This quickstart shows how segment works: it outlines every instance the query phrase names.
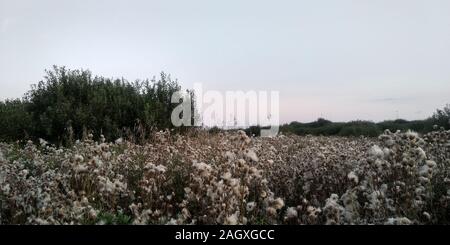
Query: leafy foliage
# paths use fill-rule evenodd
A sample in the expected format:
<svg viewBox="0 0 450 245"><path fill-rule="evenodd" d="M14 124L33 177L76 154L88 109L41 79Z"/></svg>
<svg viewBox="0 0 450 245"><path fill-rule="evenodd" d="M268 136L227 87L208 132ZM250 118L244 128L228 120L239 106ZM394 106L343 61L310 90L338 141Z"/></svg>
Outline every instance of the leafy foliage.
<svg viewBox="0 0 450 245"><path fill-rule="evenodd" d="M445 108L441 110L439 108L432 117L432 119L431 119L434 123L435 124L445 128L446 129L450 129L450 104L447 104Z"/></svg>
<svg viewBox="0 0 450 245"><path fill-rule="evenodd" d="M171 113L176 104L171 104L171 97L174 92L181 89L176 80L172 80L167 74L161 72L160 79L138 81L131 83L124 79L111 79L92 75L89 70L69 70L63 67L54 66L52 70L47 70L45 80L33 86L23 99L3 102L0 103L0 140L19 140L29 137L33 139L44 138L56 143L67 143L68 138L75 139L82 138L83 134L87 134L88 130L95 129L97 136L101 134L111 140L129 134L136 136L142 136L146 129L161 128L172 128L170 119Z"/></svg>
<svg viewBox="0 0 450 245"><path fill-rule="evenodd" d="M8 100L4 102L0 102L0 139L11 141L13 140L26 138L31 130L31 122L32 124L31 115L27 110L28 102L21 100L17 99L15 100Z"/></svg>

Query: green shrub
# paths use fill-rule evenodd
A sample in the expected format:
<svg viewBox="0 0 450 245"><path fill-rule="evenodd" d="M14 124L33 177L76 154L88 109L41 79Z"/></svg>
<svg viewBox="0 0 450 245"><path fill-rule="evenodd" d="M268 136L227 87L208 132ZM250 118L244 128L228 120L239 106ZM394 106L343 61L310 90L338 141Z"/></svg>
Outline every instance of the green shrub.
<svg viewBox="0 0 450 245"><path fill-rule="evenodd" d="M443 127L446 129L450 129L450 104L447 104L442 110L438 109L434 114L431 119L431 122L436 125L442 127Z"/></svg>
<svg viewBox="0 0 450 245"><path fill-rule="evenodd" d="M161 128L172 128L170 117L173 109L177 104L171 104L171 97L174 92L181 89L177 82L173 80L163 72L158 80L154 79L130 83L124 79L111 79L92 75L90 71L82 70L68 70L63 67L56 67L46 72L45 79L32 87L22 100L0 102L0 139L5 140L15 140L27 138L35 139L42 138L55 143L64 143L68 138L79 139L90 130L95 130L94 134L98 138L101 133L110 141L128 134L139 137L144 136L147 129Z"/></svg>
<svg viewBox="0 0 450 245"><path fill-rule="evenodd" d="M17 99L15 100L8 100L4 102L0 102L0 140L5 141L11 141L25 138L33 131L31 126L32 122L31 115L27 110L27 102L22 100Z"/></svg>

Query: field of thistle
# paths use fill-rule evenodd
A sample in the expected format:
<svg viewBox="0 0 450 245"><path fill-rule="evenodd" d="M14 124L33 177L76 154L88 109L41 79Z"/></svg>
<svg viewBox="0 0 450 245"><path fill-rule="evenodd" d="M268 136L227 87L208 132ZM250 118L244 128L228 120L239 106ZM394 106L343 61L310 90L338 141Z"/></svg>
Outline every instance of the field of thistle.
<svg viewBox="0 0 450 245"><path fill-rule="evenodd" d="M0 143L0 224L450 224L450 132L442 129L422 136L412 132L386 132L378 138L356 138L309 136L279 136L271 138L249 138L243 131L211 133L204 131L194 131L183 134L174 134L169 131L154 132L146 144L137 144L121 139L107 143L103 137L96 143L91 135L69 147L61 148L53 146L42 140L38 143L29 142L25 145Z"/></svg>

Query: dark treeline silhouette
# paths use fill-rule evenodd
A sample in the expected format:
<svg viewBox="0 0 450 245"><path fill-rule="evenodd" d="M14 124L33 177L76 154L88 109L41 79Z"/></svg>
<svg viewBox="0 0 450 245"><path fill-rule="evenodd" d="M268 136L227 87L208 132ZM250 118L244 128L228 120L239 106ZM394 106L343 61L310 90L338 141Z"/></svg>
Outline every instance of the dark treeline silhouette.
<svg viewBox="0 0 450 245"><path fill-rule="evenodd" d="M0 140L7 141L41 138L57 144L64 144L74 139L81 139L83 135L91 131L97 137L102 133L109 141L125 135L135 135L142 134L146 130L173 128L170 118L173 109L178 105L171 103L171 97L174 92L181 89L176 80L172 80L169 75L162 73L158 79L130 82L123 79L112 79L92 75L89 70L69 70L63 67L54 66L52 70L46 70L45 79L32 87L30 91L21 99L9 100L0 103ZM192 96L193 91L188 91Z"/></svg>
<svg viewBox="0 0 450 245"><path fill-rule="evenodd" d="M377 123L369 121L336 122L332 122L326 119L320 118L316 121L308 123L292 122L288 124L281 125L280 130L285 133L291 133L299 135L320 135L329 136L333 135L344 136L364 136L375 137L379 135L387 129L393 132L398 130L403 131L412 130L421 133L426 133L434 130L436 126L440 128L450 129L450 105L448 105L442 110L438 109L430 118L423 120L418 120L410 121L401 119L385 121Z"/></svg>
<svg viewBox="0 0 450 245"><path fill-rule="evenodd" d="M280 132L286 134L326 136L361 136L376 137L383 133L387 129L393 132L399 130L404 132L410 130L420 133L427 133L436 129L442 128L448 130L450 129L450 105L447 105L443 110L439 109L429 118L422 120L416 120L410 121L402 119L392 120L388 120L376 123L369 121L334 122L321 118L320 118L313 122L306 123L296 122L280 125ZM260 136L260 132L263 128L267 129L270 127L261 127L256 125L243 129L248 136ZM215 127L208 130L212 133L220 132L219 128Z"/></svg>

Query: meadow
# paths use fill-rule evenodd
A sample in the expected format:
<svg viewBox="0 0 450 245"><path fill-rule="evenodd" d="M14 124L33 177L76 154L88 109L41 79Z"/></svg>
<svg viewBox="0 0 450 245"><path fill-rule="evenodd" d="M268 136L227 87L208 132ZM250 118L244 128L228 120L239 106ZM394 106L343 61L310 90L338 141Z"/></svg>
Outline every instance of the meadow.
<svg viewBox="0 0 450 245"><path fill-rule="evenodd" d="M377 138L357 137L281 135L274 137L250 137L242 131L209 132L201 129L194 129L182 134L167 130L150 133L145 143L138 144L121 138L109 143L102 135L96 142L91 134L69 146L54 146L42 139L37 143L0 143L0 224L257 224L449 224L450 178L450 131L437 128L431 132L423 135L412 132L385 132Z"/></svg>

